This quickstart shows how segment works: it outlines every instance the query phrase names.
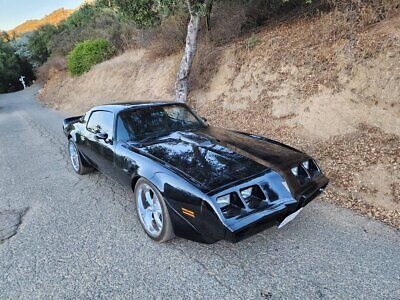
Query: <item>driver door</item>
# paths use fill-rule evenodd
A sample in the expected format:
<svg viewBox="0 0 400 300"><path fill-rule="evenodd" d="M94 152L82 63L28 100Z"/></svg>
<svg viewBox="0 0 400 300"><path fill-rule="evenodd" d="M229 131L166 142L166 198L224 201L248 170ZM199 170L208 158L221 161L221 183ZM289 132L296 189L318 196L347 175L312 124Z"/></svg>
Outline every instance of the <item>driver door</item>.
<svg viewBox="0 0 400 300"><path fill-rule="evenodd" d="M96 168L103 173L107 175L112 175L113 171L115 146L113 134L114 114L108 111L98 110L100 111L93 111L90 116L86 127L87 131L85 144L87 155Z"/></svg>

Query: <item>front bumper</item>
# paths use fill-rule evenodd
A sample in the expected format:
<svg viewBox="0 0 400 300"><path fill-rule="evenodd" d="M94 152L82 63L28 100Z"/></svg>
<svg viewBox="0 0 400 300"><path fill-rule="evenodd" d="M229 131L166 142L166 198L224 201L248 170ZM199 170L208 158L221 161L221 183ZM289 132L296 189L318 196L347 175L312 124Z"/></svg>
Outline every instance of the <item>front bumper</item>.
<svg viewBox="0 0 400 300"><path fill-rule="evenodd" d="M323 175L316 180L310 183L304 191L295 196L295 201L280 204L273 206L266 210L254 213L239 221L228 228L226 227L224 239L230 242L235 243L260 232L268 228L278 224L284 220L287 216L310 203L314 199L323 192L330 181Z"/></svg>

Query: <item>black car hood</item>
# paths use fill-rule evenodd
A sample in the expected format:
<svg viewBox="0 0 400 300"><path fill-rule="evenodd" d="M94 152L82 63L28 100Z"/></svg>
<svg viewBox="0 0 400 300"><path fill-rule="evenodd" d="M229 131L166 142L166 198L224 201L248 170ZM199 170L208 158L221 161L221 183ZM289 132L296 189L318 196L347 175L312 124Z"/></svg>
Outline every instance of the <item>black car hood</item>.
<svg viewBox="0 0 400 300"><path fill-rule="evenodd" d="M209 126L195 131L177 131L166 136L158 137L141 145L136 145L141 151L160 160L176 170L204 191L210 191L224 186L236 181L252 177L270 169L274 170L280 173L287 170L292 164L307 159L306 155L294 149L274 141Z"/></svg>

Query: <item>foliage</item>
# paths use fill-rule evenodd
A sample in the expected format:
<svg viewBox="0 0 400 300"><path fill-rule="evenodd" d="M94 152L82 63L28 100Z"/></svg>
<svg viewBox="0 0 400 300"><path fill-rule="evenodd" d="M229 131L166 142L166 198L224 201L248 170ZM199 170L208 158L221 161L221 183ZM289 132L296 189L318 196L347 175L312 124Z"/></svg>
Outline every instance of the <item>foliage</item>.
<svg viewBox="0 0 400 300"><path fill-rule="evenodd" d="M161 24L162 20L182 9L182 7L186 5L184 0L138 0L134 1L124 0L109 0L113 2L112 7L117 10L120 15L124 17L124 19L131 20L138 26L141 28L149 27L153 27ZM99 0L102 1L109 1L107 0Z"/></svg>
<svg viewBox="0 0 400 300"><path fill-rule="evenodd" d="M29 41L31 37L33 34L33 32L30 32L23 34L20 36L9 42L12 47L14 48L15 52L20 58L29 61L33 60L32 59L32 54L29 48Z"/></svg>
<svg viewBox="0 0 400 300"><path fill-rule="evenodd" d="M0 40L7 42L10 42L11 41L13 37L9 35L6 31L2 31L1 33L0 31Z"/></svg>
<svg viewBox="0 0 400 300"><path fill-rule="evenodd" d="M60 23L59 27L62 29L66 27L81 27L86 25L94 16L96 12L96 8L92 5L88 4L84 4L80 9L71 14L67 19Z"/></svg>
<svg viewBox="0 0 400 300"><path fill-rule="evenodd" d="M82 42L86 40L90 40L102 38L107 40L113 44L115 48L121 51L125 50L133 45L138 34L136 26L132 21L123 19L117 11L107 5L95 1L94 5L85 5L73 14L66 20L59 24L57 34L53 36L50 46L52 55L58 55L65 56L74 48L77 43Z"/></svg>
<svg viewBox="0 0 400 300"><path fill-rule="evenodd" d="M182 50L185 45L186 35L186 30L188 21L188 17L186 12L176 12L175 14L168 17L164 19L160 25L155 30L156 36L152 38L148 53L150 58L157 58L169 56L174 54Z"/></svg>
<svg viewBox="0 0 400 300"><path fill-rule="evenodd" d="M161 20L158 8L158 1L154 0L137 0L133 1L125 0L115 0L115 4L119 9L122 15L126 18L133 20L138 26L143 27L151 27L159 24Z"/></svg>
<svg viewBox="0 0 400 300"><path fill-rule="evenodd" d="M124 50L130 47L137 33L130 28L135 28L135 24L126 20L122 20L119 14L105 3L112 2L112 0L103 3L85 4L63 21L56 26L50 25L43 26L32 32L25 34L14 41L13 44L20 56L29 60L35 67L39 67L52 56L67 56L70 51L80 42L101 38L109 41L114 45L116 49ZM12 38L4 33L0 38L10 40Z"/></svg>
<svg viewBox="0 0 400 300"><path fill-rule="evenodd" d="M188 9L186 0L97 0L89 4L85 4L57 26L47 25L39 28L28 37L29 42L26 46L26 38L19 40L15 44L21 57L28 59L36 68L41 65L51 56L67 56L78 43L88 40L105 39L112 43L116 50L122 51L134 46L145 46L152 45L152 51L161 55L168 55L178 51L185 39L181 34L186 32L187 23L179 21L188 19ZM266 17L265 12L273 11L274 5L283 5L281 1L288 2L285 0L221 0L215 1L219 5L214 5L214 9L223 10L227 6L234 7L230 3L244 3L234 6L240 10L244 7L248 7L245 11L250 12L243 18L239 18L239 21L227 22L234 19L229 15L221 19L218 14L212 14L212 25L226 24L211 33L213 40L221 40L228 41L241 33L243 27L251 27L258 26ZM207 29L209 29L210 16L213 0L208 1L206 6L205 1L189 0L193 12L202 15L207 15ZM225 33L233 31L226 26L231 26L235 22L235 33ZM250 7L256 7L257 14L250 11ZM177 21L175 26L171 21L172 15ZM297 2L306 0L292 0L289 2Z"/></svg>
<svg viewBox="0 0 400 300"><path fill-rule="evenodd" d="M21 69L17 55L15 55L13 48L4 40L0 39L0 93L4 93L9 91L10 87L18 84L18 79L21 73Z"/></svg>
<svg viewBox="0 0 400 300"><path fill-rule="evenodd" d="M52 38L57 32L57 27L50 25L44 25L38 29L29 37L28 48L31 54L31 58L32 62L36 65L40 65L44 63L49 57L51 53L50 45Z"/></svg>
<svg viewBox="0 0 400 300"><path fill-rule="evenodd" d="M254 33L252 33L252 35L247 39L246 43L246 47L248 50L252 50L256 45L259 41L259 40L258 36Z"/></svg>
<svg viewBox="0 0 400 300"><path fill-rule="evenodd" d="M92 66L110 58L114 54L115 50L111 43L104 39L97 39L95 40L91 40L80 43L74 48L68 56L67 61L67 67L69 71L73 75L80 75L90 70Z"/></svg>
<svg viewBox="0 0 400 300"><path fill-rule="evenodd" d="M3 93L15 90L21 89L23 87L19 81L20 76L23 75L26 77L27 82L29 82L33 79L33 75L32 68L28 62L18 56L15 52L14 48L10 44L10 43L0 38L0 93Z"/></svg>

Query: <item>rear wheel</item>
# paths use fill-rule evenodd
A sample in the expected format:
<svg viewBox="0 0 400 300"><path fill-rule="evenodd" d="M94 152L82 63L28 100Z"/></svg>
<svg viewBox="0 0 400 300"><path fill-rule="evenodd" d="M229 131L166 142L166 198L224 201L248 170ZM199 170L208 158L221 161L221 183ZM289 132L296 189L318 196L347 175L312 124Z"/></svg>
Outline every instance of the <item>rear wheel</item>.
<svg viewBox="0 0 400 300"><path fill-rule="evenodd" d="M142 177L136 184L134 193L135 205L139 220L144 230L150 238L161 243L172 239L174 236L172 224L164 199L156 187L152 183Z"/></svg>
<svg viewBox="0 0 400 300"><path fill-rule="evenodd" d="M84 158L81 156L75 143L72 139L69 139L68 147L71 164L75 172L81 175L87 174L93 170L93 168L89 167L83 163Z"/></svg>

